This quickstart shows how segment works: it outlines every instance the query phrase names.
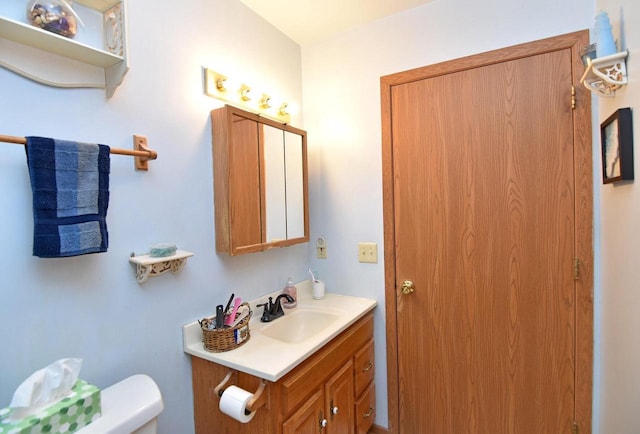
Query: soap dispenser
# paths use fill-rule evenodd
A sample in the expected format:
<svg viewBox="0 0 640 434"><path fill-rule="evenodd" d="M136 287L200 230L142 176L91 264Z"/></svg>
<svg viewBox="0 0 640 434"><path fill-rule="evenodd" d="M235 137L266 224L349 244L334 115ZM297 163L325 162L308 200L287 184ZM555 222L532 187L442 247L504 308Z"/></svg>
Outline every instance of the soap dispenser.
<svg viewBox="0 0 640 434"><path fill-rule="evenodd" d="M283 293L286 294L290 295L294 300L293 302L289 302L283 301L282 304L283 307L289 309L293 308L297 306L297 289L293 283L291 277L289 277L286 284L285 288L283 289Z"/></svg>

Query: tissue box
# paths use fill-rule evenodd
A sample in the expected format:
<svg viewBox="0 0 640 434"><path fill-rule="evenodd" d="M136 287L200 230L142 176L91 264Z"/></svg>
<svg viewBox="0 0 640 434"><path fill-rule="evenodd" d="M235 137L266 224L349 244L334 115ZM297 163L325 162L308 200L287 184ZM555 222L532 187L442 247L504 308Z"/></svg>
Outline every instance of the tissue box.
<svg viewBox="0 0 640 434"><path fill-rule="evenodd" d="M35 414L26 418L14 421L7 420L11 411L9 407L0 410L0 434L38 434L43 433L54 434L73 433L87 425L101 416L101 402L100 389L82 380L78 379L72 389L72 393L60 401L39 411Z"/></svg>

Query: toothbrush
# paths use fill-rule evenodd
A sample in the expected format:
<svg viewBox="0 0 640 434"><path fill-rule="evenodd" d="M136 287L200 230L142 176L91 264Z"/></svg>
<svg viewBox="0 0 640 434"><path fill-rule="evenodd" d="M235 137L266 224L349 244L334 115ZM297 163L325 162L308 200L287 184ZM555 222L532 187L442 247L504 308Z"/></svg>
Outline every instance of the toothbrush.
<svg viewBox="0 0 640 434"><path fill-rule="evenodd" d="M310 275L312 278L313 282L318 282L318 278L317 280L312 270L309 267L308 271Z"/></svg>
<svg viewBox="0 0 640 434"><path fill-rule="evenodd" d="M240 297L237 297L234 302L234 305L232 310L230 314L226 317L225 321L225 325L229 326L230 325L235 321L236 312L237 312L242 300Z"/></svg>

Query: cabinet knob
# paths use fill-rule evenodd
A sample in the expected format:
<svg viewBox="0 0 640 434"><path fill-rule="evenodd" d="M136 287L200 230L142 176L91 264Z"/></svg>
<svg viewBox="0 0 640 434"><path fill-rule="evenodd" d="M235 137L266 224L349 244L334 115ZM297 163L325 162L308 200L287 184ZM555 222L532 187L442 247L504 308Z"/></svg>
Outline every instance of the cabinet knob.
<svg viewBox="0 0 640 434"><path fill-rule="evenodd" d="M373 363L370 359L367 364L362 370L362 372L367 372L373 368Z"/></svg>
<svg viewBox="0 0 640 434"><path fill-rule="evenodd" d="M333 418L335 417L333 416L338 414L338 407L333 405L335 404L334 403L333 398L330 402L330 404L329 409L330 407L331 420L335 419Z"/></svg>
<svg viewBox="0 0 640 434"><path fill-rule="evenodd" d="M323 414L321 410L319 413L319 430L321 431L326 427L328 423L327 418L326 420L323 416Z"/></svg>

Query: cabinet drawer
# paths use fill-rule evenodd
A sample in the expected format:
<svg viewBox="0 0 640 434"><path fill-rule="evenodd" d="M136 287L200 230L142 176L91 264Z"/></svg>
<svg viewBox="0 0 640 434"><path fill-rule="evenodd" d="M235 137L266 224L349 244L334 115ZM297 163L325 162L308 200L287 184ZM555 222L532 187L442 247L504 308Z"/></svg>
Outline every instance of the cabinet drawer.
<svg viewBox="0 0 640 434"><path fill-rule="evenodd" d="M375 372L374 349L374 341L372 339L356 353L354 362L355 370L355 396L359 396L367 386L374 378Z"/></svg>
<svg viewBox="0 0 640 434"><path fill-rule="evenodd" d="M374 383L371 383L365 392L356 402L355 406L356 434L367 434L373 423L375 418L376 412L375 391L375 387Z"/></svg>

